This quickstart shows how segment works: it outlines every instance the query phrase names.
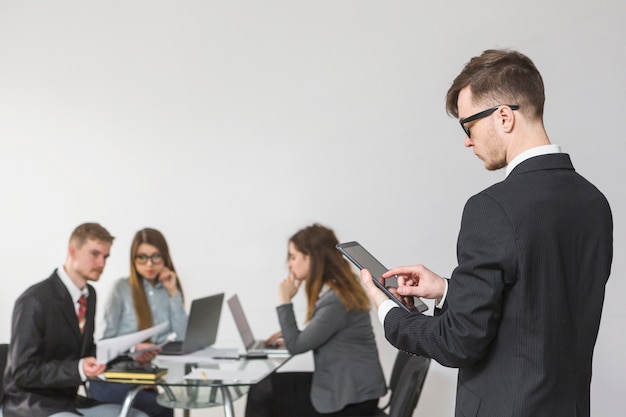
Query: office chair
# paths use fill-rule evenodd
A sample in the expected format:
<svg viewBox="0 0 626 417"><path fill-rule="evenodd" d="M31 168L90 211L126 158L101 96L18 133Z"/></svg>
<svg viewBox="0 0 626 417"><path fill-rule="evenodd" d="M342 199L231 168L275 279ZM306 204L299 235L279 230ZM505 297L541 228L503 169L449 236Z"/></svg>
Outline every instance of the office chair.
<svg viewBox="0 0 626 417"><path fill-rule="evenodd" d="M2 380L7 362L8 351L8 347L9 345L5 343L6 344L0 344L0 411L2 408L2 402L4 393L3 390L3 385Z"/></svg>
<svg viewBox="0 0 626 417"><path fill-rule="evenodd" d="M389 384L390 396L388 403L378 409L374 416L399 417L411 417L417 405L429 367L431 359L420 356L412 355L402 351L398 351L392 371Z"/></svg>

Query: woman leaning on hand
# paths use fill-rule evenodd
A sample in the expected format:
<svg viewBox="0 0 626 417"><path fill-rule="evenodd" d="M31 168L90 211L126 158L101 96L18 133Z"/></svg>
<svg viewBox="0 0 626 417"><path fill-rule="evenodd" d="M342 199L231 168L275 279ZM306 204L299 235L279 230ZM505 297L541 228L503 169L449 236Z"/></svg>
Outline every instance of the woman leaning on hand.
<svg viewBox="0 0 626 417"><path fill-rule="evenodd" d="M169 327L153 337L150 343L142 343L136 346L137 350L164 342L170 333L175 333L178 340L183 340L186 332L187 317L184 307L182 288L171 258L167 243L162 233L155 229L145 228L136 233L131 246L130 261L130 276L117 281L104 313L105 323L103 339L120 336L143 330L166 321L170 323ZM91 396L102 402L122 404L128 391L135 387L129 384L118 384L109 382L93 381L89 383ZM132 406L143 411L152 417L173 417L173 410L162 406L156 402L157 392L154 387L147 387L137 394ZM156 357L156 350L141 355L135 360L147 362Z"/></svg>
<svg viewBox="0 0 626 417"><path fill-rule="evenodd" d="M250 389L246 409L246 417L272 416L276 417L341 416L371 416L376 410L379 398L387 392L370 318L370 303L359 278L352 271L350 265L334 247L338 242L333 231L316 223L301 230L291 237L288 244L288 259L289 277L279 284L279 305L277 310L281 331L268 339L268 343L282 342L292 355L313 351L314 372L289 372L275 373ZM303 284L305 289L307 301L306 328L299 329L291 301Z"/></svg>

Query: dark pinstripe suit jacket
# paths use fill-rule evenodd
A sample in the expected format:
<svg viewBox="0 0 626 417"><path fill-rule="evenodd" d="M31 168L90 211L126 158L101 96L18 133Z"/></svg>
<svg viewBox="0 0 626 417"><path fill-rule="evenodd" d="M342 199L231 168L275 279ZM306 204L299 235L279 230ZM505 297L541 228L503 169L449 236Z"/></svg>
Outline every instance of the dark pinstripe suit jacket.
<svg viewBox="0 0 626 417"><path fill-rule="evenodd" d="M67 289L55 271L49 278L27 289L16 301L13 314L12 333L7 365L4 378L5 392L3 411L5 417L29 416L34 417L45 417L57 412L74 410L76 405L84 406L87 404L75 404L78 399L77 390L81 382L78 367L79 358L95 355L95 346L93 338L96 300L95 290L90 285L84 337L80 335L74 304Z"/></svg>
<svg viewBox="0 0 626 417"><path fill-rule="evenodd" d="M600 322L606 284L612 261L612 217L608 203L601 192L575 172L568 154L552 154L530 158L516 167L505 180L470 198L464 210L457 246L458 266L451 275L445 307L434 317L406 313L396 307L387 315L384 326L387 339L400 349L433 358L444 366L459 368L455 416L480 417L574 417L589 416L592 356Z"/></svg>

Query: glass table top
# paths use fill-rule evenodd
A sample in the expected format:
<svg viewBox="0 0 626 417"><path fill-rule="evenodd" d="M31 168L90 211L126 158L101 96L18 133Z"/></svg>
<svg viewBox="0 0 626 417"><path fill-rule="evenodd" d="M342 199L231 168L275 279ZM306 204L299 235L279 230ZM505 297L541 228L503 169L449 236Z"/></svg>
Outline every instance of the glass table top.
<svg viewBox="0 0 626 417"><path fill-rule="evenodd" d="M126 382L136 385L158 385L160 394L157 399L158 403L166 407L188 409L213 407L223 405L231 407L232 402L244 396L248 391L250 386L260 381L278 369L290 359L289 355L271 356L265 358L241 359L215 359L207 357L187 355L185 356L158 356L153 362L154 367L167 368L167 373L156 381L136 382L138 381ZM122 382L117 379L111 382Z"/></svg>

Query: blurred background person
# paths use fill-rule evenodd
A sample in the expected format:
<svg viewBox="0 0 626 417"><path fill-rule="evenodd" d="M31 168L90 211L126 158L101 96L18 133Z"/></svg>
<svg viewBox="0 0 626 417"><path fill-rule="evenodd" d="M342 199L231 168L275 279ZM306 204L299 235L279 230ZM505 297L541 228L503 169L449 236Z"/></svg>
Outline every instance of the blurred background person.
<svg viewBox="0 0 626 417"><path fill-rule="evenodd" d="M276 417L339 416L372 415L376 410L379 398L387 392L369 313L370 303L357 275L353 273L349 264L334 247L338 241L333 231L317 223L301 230L291 237L288 244L288 260L289 276L279 284L278 292L280 304L277 309L281 330L268 339L267 344L284 344L292 355L313 351L314 372L293 372L275 373L250 389L246 409L246 417L272 416ZM305 288L307 303L306 327L301 330L298 326L291 301L303 283Z"/></svg>
<svg viewBox="0 0 626 417"><path fill-rule="evenodd" d="M135 350L142 350L163 343L171 333L175 333L177 339L183 340L185 336L187 317L184 307L183 293L180 281L174 267L166 240L162 233L155 229L145 228L136 233L131 246L130 261L130 276L118 280L106 307L104 316L105 324L103 339L119 336L143 330L167 321L170 323L168 327L153 337L151 341L137 345ZM122 404L128 391L134 387L130 384L112 383L93 380L90 384L90 396L101 401ZM157 404L156 399L158 393L155 387L147 387L138 393L133 403L133 407L141 410L153 417L173 417L173 410ZM151 361L160 351L156 349L139 355L135 359L142 362Z"/></svg>

